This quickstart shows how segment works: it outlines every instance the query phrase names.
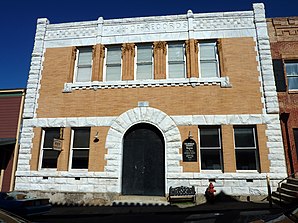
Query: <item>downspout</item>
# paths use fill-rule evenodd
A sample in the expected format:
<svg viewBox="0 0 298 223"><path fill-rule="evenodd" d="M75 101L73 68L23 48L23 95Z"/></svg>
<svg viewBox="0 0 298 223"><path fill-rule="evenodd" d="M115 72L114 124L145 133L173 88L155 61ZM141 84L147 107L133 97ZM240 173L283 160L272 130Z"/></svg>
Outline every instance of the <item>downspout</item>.
<svg viewBox="0 0 298 223"><path fill-rule="evenodd" d="M284 124L286 137L287 145L287 151L289 160L290 170L291 171L289 175L290 175L294 173L294 169L292 155L290 141L289 133L288 128L288 121L290 114L291 113L286 113L284 112L280 114L280 118Z"/></svg>

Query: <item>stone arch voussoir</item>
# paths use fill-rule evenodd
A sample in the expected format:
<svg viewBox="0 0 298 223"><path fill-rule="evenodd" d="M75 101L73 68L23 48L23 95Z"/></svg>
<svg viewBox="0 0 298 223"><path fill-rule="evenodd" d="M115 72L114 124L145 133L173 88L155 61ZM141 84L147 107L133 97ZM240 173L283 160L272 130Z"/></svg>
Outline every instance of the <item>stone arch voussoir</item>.
<svg viewBox="0 0 298 223"><path fill-rule="evenodd" d="M105 147L107 150L107 157L106 155L107 164L104 171L114 172L119 170L119 164L117 167L116 163L120 163L120 160L122 156L122 145L123 137L126 131L132 126L139 123L148 123L153 125L160 129L164 137L166 151L166 155L172 159L171 163L176 160L177 165L175 169L181 169L180 166L179 161L182 160L182 156L179 152L179 148L175 145L181 145L181 139L180 132L175 122L165 113L155 108L149 107L136 107L138 108L131 109L123 113L114 120L109 130L107 135ZM115 163L115 156L118 156L118 162Z"/></svg>

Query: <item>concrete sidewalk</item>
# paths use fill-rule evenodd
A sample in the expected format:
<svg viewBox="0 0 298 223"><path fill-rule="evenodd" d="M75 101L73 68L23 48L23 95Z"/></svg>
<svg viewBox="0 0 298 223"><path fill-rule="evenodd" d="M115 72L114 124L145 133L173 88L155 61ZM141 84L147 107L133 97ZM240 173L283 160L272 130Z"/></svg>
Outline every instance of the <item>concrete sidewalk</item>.
<svg viewBox="0 0 298 223"><path fill-rule="evenodd" d="M53 206L53 207L50 213L46 214L46 216L64 216L70 215L74 216L76 215L80 216L85 215L104 215L127 214L163 213L203 213L217 212L238 211L250 211L267 210L273 213L278 213L284 211L278 206L273 204L271 208L268 202L249 202L227 201L220 201L213 204L206 203L198 205L192 205L185 203L179 203L171 205L128 205L106 206Z"/></svg>

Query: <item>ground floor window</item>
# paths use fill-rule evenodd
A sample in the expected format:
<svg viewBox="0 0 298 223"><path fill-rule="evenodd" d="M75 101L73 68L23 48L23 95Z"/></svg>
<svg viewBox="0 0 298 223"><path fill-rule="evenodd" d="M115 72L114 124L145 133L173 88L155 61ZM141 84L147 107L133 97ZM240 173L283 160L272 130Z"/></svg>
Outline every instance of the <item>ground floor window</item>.
<svg viewBox="0 0 298 223"><path fill-rule="evenodd" d="M259 170L259 157L257 145L256 130L255 126L234 126L234 138L235 148L236 162L236 166L237 170Z"/></svg>
<svg viewBox="0 0 298 223"><path fill-rule="evenodd" d="M72 131L71 153L70 165L71 169L88 169L89 158L89 154L90 134L90 129L89 127L87 127L82 128L73 128Z"/></svg>
<svg viewBox="0 0 298 223"><path fill-rule="evenodd" d="M199 128L200 147L200 151L201 169L204 170L222 170L222 155L220 131L220 127L212 126L213 127L205 126Z"/></svg>
<svg viewBox="0 0 298 223"><path fill-rule="evenodd" d="M57 168L57 162L59 154L59 151L53 150L53 142L55 137L56 139L60 138L60 128L45 128L47 129L43 129L43 137L42 141L41 158L42 156L41 163L41 168Z"/></svg>

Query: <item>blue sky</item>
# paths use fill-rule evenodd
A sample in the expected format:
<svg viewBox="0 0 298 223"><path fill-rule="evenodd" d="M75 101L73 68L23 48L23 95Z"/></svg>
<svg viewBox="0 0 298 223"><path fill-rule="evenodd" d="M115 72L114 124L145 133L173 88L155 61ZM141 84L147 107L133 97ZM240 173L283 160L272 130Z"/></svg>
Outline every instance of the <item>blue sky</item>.
<svg viewBox="0 0 298 223"><path fill-rule="evenodd" d="M285 0L281 1L275 0L257 0L253 1L245 0L147 0L125 0L121 1L115 0L103 0L99 1L93 0L52 0L48 1L32 0L0 0L0 39L1 43L0 64L0 89L25 88L29 71L37 18L48 18L51 24L58 23L78 21L86 21L97 20L98 16L105 19L164 15L185 14L189 8L195 13L206 12L235 11L252 10L252 3L257 2L265 3L266 17L277 17L298 16L297 8L298 4L298 0Z"/></svg>

